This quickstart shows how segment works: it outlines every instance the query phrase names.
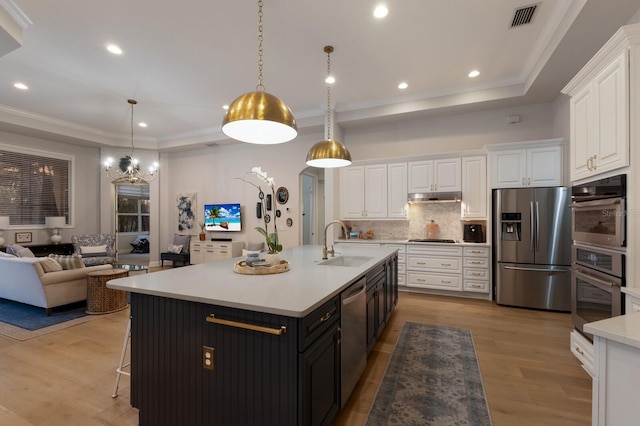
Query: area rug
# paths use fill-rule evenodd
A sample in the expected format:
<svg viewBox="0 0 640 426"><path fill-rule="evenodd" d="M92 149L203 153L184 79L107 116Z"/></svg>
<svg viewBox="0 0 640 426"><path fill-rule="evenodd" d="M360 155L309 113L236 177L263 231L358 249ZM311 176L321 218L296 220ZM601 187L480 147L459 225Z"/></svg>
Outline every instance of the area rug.
<svg viewBox="0 0 640 426"><path fill-rule="evenodd" d="M472 337L469 330L434 325L406 322L401 333L367 419L366 426L400 425L475 426L492 425Z"/></svg>
<svg viewBox="0 0 640 426"><path fill-rule="evenodd" d="M95 316L85 314L86 307L84 303L65 306L54 309L50 316L47 316L44 309L25 304L4 299L0 299L0 334L19 340L25 340L78 324L93 320Z"/></svg>

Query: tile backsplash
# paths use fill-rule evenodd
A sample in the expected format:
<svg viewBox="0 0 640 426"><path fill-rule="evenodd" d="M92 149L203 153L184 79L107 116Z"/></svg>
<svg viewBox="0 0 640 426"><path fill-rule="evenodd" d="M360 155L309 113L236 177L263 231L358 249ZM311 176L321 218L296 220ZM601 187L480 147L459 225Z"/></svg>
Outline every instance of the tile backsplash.
<svg viewBox="0 0 640 426"><path fill-rule="evenodd" d="M457 241L462 241L463 235L463 222L461 218L461 203L418 203L409 205L408 220L352 221L344 221L352 228L352 232L362 231L363 236L367 230L374 230L374 239L393 240L420 239L426 238L426 226L432 220L439 225L440 233L439 238L453 239Z"/></svg>

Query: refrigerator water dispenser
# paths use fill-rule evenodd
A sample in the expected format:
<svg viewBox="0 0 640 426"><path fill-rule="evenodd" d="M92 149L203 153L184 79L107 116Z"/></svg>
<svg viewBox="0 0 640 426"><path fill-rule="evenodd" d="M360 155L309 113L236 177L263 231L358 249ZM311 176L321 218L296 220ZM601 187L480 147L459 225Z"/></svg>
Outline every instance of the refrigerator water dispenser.
<svg viewBox="0 0 640 426"><path fill-rule="evenodd" d="M501 223L502 227L501 238L502 241L521 241L521 213L502 213L501 218Z"/></svg>

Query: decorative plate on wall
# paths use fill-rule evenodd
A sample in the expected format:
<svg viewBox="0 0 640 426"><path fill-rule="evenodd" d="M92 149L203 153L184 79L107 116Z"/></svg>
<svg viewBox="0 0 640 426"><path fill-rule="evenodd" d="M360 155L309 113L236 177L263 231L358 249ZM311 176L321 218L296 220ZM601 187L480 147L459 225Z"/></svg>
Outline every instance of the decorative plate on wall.
<svg viewBox="0 0 640 426"><path fill-rule="evenodd" d="M288 201L289 195L288 190L284 187L279 187L277 190L276 194L277 202L280 204L286 204Z"/></svg>

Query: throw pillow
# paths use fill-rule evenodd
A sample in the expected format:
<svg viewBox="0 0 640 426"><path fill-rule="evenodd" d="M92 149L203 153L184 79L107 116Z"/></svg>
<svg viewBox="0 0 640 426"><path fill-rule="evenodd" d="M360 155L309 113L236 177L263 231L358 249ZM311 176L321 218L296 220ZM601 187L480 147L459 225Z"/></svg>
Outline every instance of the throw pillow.
<svg viewBox="0 0 640 426"><path fill-rule="evenodd" d="M63 269L62 267L55 259L46 257L40 260L40 263L45 273L50 272L62 271Z"/></svg>
<svg viewBox="0 0 640 426"><path fill-rule="evenodd" d="M191 236L189 235L174 234L173 245L178 245L182 246L182 252L186 252L185 253L189 251L189 244Z"/></svg>
<svg viewBox="0 0 640 426"><path fill-rule="evenodd" d="M261 252L261 250L251 250L243 249L242 252L242 256L247 256L251 254L260 254Z"/></svg>
<svg viewBox="0 0 640 426"><path fill-rule="evenodd" d="M35 257L35 256L31 250L18 244L12 244L7 247L7 252L9 252L9 250L14 254L19 257L31 257L31 258Z"/></svg>
<svg viewBox="0 0 640 426"><path fill-rule="evenodd" d="M98 246L80 246L80 252L82 255L91 254L102 253L106 253L107 249L106 245L100 245Z"/></svg>
<svg viewBox="0 0 640 426"><path fill-rule="evenodd" d="M260 251L264 250L264 242L256 243L247 242L247 250L250 251Z"/></svg>
<svg viewBox="0 0 640 426"><path fill-rule="evenodd" d="M183 247L182 245L178 245L170 244L168 247L168 252L172 253L177 254L181 252Z"/></svg>
<svg viewBox="0 0 640 426"><path fill-rule="evenodd" d="M55 260L62 266L63 270L68 270L73 269L84 268L85 266L82 260L82 256L75 254L67 256L63 255L50 254L49 257Z"/></svg>

